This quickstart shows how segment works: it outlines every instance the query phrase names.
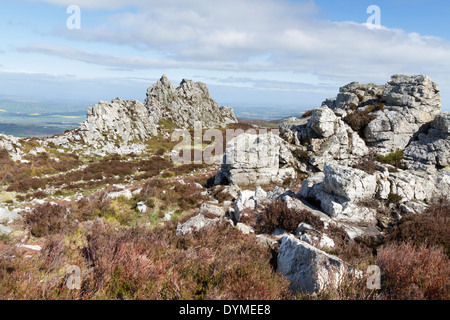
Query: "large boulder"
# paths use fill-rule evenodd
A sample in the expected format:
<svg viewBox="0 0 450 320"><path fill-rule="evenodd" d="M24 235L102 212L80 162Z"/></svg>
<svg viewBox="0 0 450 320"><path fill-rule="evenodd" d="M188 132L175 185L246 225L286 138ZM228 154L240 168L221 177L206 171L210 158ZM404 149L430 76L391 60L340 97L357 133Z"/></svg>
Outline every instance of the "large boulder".
<svg viewBox="0 0 450 320"><path fill-rule="evenodd" d="M292 235L284 235L282 239L277 259L277 271L283 274L290 282L290 286L291 290L301 293L313 293L324 289L331 286L338 286L347 272L351 272L349 266L343 261L337 257L328 254L299 239Z"/></svg>
<svg viewBox="0 0 450 320"><path fill-rule="evenodd" d="M354 82L340 88L340 92L336 98L331 98L324 101L323 105L329 107L339 116L343 118L352 113L366 111L370 114L369 123L364 127L363 137L366 143L377 153L385 154L406 147L413 136L421 126L433 120L441 111L441 100L439 86L432 82L429 76L421 75L412 76L402 75L394 75L386 85L366 84Z"/></svg>
<svg viewBox="0 0 450 320"><path fill-rule="evenodd" d="M6 208L1 208L0 206L0 224L8 224L20 219L22 219L22 216L15 212L12 212L10 211Z"/></svg>
<svg viewBox="0 0 450 320"><path fill-rule="evenodd" d="M330 194L342 197L349 201L356 201L361 199L373 197L376 190L376 179L374 175L370 175L363 171L356 169L335 164L326 164L324 168L324 173L323 190Z"/></svg>
<svg viewBox="0 0 450 320"><path fill-rule="evenodd" d="M335 114L334 114L332 110L326 107L320 107L322 108L315 109L312 113L311 117L307 124L307 127L312 129L319 137L327 138L335 133L337 118Z"/></svg>
<svg viewBox="0 0 450 320"><path fill-rule="evenodd" d="M275 134L270 132L261 134L244 133L232 139L227 145L226 151L222 162L221 169L216 176L215 183L220 184L251 185L249 184L263 185L268 184L273 182L280 183L289 178L295 178L296 172L293 167L296 164L289 147L288 143Z"/></svg>
<svg viewBox="0 0 450 320"><path fill-rule="evenodd" d="M411 201L420 202L430 202L434 199L441 197L447 197L450 193L450 170L443 170L435 173L423 171L408 171L401 171L390 173L388 180L389 180L391 193L397 195L401 198L401 202Z"/></svg>
<svg viewBox="0 0 450 320"><path fill-rule="evenodd" d="M3 226L5 225L0 224L0 236L7 236L13 232L14 230L8 226Z"/></svg>

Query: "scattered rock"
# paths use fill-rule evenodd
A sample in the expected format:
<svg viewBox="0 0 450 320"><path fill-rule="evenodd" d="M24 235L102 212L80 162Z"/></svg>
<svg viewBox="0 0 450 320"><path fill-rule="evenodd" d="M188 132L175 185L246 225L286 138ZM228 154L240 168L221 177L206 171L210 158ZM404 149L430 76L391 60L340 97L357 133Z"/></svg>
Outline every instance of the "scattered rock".
<svg viewBox="0 0 450 320"><path fill-rule="evenodd" d="M15 220L22 219L22 216L14 212L12 212L5 208L1 208L0 206L0 224L9 224L15 221Z"/></svg>
<svg viewBox="0 0 450 320"><path fill-rule="evenodd" d="M142 202L138 202L137 205L137 207L136 207L139 212L142 213L146 213L148 208L145 203L141 201Z"/></svg>
<svg viewBox="0 0 450 320"><path fill-rule="evenodd" d="M113 192L110 192L107 196L112 199L117 199L115 198L123 197L127 199L131 199L133 196L132 192L128 189L125 189L125 190Z"/></svg>
<svg viewBox="0 0 450 320"><path fill-rule="evenodd" d="M198 215L190 219L184 223L182 224L178 224L177 228L176 233L178 236L183 235L197 231L199 231L207 227L218 223L221 220L218 218L210 219L201 214L198 214Z"/></svg>
<svg viewBox="0 0 450 320"><path fill-rule="evenodd" d="M6 236L13 232L14 230L11 228L7 226L5 226L1 224L0 225L0 236Z"/></svg>

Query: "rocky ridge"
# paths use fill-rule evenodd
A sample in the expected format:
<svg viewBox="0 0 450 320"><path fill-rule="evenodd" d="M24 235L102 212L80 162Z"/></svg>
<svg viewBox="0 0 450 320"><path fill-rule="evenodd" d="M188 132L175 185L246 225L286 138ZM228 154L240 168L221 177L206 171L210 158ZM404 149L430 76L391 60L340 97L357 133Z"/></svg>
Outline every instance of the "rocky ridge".
<svg viewBox="0 0 450 320"><path fill-rule="evenodd" d="M269 203L281 198L289 207L308 210L325 223L338 225L343 228L351 239L362 236L381 237L386 229L400 221L405 213L421 213L435 200L450 195L450 143L450 122L449 113L442 112L438 86L428 76L420 75L416 76L394 75L386 85L351 83L341 88L337 97L325 100L321 107L311 111L308 117L287 119L279 125L282 139L273 139L275 145L280 146L272 159L267 151L260 158L264 160L268 157L273 161L247 161L251 157L234 158L234 162L228 163L230 155L236 154L240 149L233 144L229 144L220 170L216 176L215 184L230 184L224 192L235 194L240 185L247 188L249 184L261 186L271 182L281 183L296 176L307 176L298 193L283 189L269 197L261 187L251 190L238 190L233 209L228 209L234 222L243 230L249 229L240 221L260 212ZM311 236L304 232L312 227L299 226L293 235L280 230L271 235L281 243L278 259L278 270L291 280L292 290L314 292L323 287L323 282L331 282L322 272L334 268L333 275L342 275L347 271L340 259L321 251L319 242L312 243ZM262 135L261 140L254 136L250 140L268 146L273 144ZM256 158L258 154L254 144L249 148L244 148ZM385 160L400 156L395 166ZM329 244L327 234L315 238ZM291 174L284 176L280 174L280 169ZM320 260L323 268L317 266ZM310 279L323 279L314 282ZM311 267L311 260L316 267Z"/></svg>
<svg viewBox="0 0 450 320"><path fill-rule="evenodd" d="M117 98L110 102L100 101L93 107L87 108L87 119L77 128L61 135L47 139L44 143L51 143L58 146L87 154L94 154L102 156L109 154L142 154L146 148L145 142L152 137L163 133L169 129L194 127L195 122L200 122L203 128L219 128L237 122L232 109L226 106L220 106L210 97L208 87L203 83L184 79L178 88L175 88L164 74L161 79L148 89L145 104L135 100L124 100Z"/></svg>

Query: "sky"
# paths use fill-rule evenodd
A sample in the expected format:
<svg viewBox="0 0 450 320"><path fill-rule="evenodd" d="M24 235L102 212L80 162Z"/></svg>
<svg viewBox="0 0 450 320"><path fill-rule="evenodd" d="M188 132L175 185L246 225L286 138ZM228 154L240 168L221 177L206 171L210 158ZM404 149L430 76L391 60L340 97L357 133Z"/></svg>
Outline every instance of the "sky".
<svg viewBox="0 0 450 320"><path fill-rule="evenodd" d="M86 101L110 100L116 97L144 101L147 89L165 73L176 87L183 78L207 83L213 98L223 105L247 106L296 107L303 110L318 107L325 98L336 96L340 87L352 81L384 84L395 74L427 74L440 86L444 110L450 111L450 4L447 0L315 0L299 1L277 0L166 0L162 1L144 0L48 0L44 1L24 0L1 0L0 5L0 95L5 96ZM371 19L376 12L367 10L372 5L379 7L379 19ZM70 6L76 6L80 12L68 10Z"/></svg>

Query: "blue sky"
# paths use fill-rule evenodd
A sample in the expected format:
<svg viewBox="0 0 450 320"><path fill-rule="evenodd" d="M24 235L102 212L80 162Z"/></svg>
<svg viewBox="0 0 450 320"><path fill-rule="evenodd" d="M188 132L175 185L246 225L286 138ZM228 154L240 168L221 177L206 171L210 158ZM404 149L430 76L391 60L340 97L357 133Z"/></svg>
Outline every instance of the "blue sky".
<svg viewBox="0 0 450 320"><path fill-rule="evenodd" d="M289 1L285 0L237 0L219 1L197 0L167 0L163 1L141 0L75 0L19 1L8 0L0 2L0 95L84 101L110 100L118 96L122 98L144 100L146 89L163 74L167 74L176 86L183 77L207 83L213 96L219 103L234 106L269 106L309 108L318 106L327 97L335 96L340 86L352 81L386 83L394 73L427 74L440 85L444 110L450 110L450 3L446 0L392 0L388 1L342 0ZM65 11L69 5L78 5L81 10L81 30L69 30L65 24L70 15ZM381 8L381 29L371 30L365 24L370 15L366 11L371 4Z"/></svg>

